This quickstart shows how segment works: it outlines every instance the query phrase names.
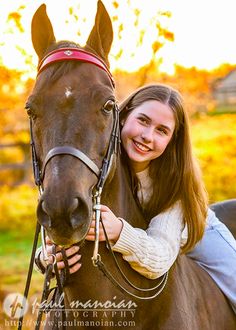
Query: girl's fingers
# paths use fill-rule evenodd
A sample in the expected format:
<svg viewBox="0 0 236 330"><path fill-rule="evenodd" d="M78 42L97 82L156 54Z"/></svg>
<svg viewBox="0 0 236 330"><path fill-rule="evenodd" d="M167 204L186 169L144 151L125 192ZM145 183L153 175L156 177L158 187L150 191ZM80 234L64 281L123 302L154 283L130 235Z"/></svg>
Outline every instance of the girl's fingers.
<svg viewBox="0 0 236 330"><path fill-rule="evenodd" d="M90 223L90 228L95 228L95 220L92 220L91 225Z"/></svg>
<svg viewBox="0 0 236 330"><path fill-rule="evenodd" d="M92 232L90 233L94 232L95 228L95 221L92 221L90 225L89 232L87 233ZM102 225L100 222L99 225L100 231L102 229Z"/></svg>
<svg viewBox="0 0 236 330"><path fill-rule="evenodd" d="M46 244L50 245L54 244L53 243L49 237L47 235L45 239L46 243Z"/></svg>
<svg viewBox="0 0 236 330"><path fill-rule="evenodd" d="M68 248L65 251L67 259L70 272L70 274L72 274L79 270L81 266L81 263L77 262L81 259L81 255L78 254L79 248L80 247L75 245ZM53 244L54 244L48 236L47 235L45 239L46 243L46 249L49 256L49 263L53 263L55 261L53 255L52 257L53 251ZM56 258L58 270L61 270L65 268L65 265L63 260L63 256L61 252L61 247L57 246L56 247Z"/></svg>
<svg viewBox="0 0 236 330"><path fill-rule="evenodd" d="M69 259L68 260L68 264L70 268L75 264L81 259L81 255L75 254L77 255L75 255ZM64 261L59 261L61 262L57 262L57 266L59 270L62 269L66 268L65 267Z"/></svg>
<svg viewBox="0 0 236 330"><path fill-rule="evenodd" d="M100 210L103 212L108 212L111 210L105 205L101 204L100 206Z"/></svg>
<svg viewBox="0 0 236 330"><path fill-rule="evenodd" d="M79 270L81 267L81 263L77 263L75 264L71 267L70 268L70 274L72 274Z"/></svg>
<svg viewBox="0 0 236 330"><path fill-rule="evenodd" d="M95 241L95 234L90 234L92 235L87 235L86 238L86 240L91 241ZM106 239L104 234L102 233L100 233L99 236L99 241L105 241Z"/></svg>
<svg viewBox="0 0 236 330"><path fill-rule="evenodd" d="M86 238L86 240L90 241L94 241L95 239L95 235L87 235Z"/></svg>
<svg viewBox="0 0 236 330"><path fill-rule="evenodd" d="M77 246L71 246L70 248L66 249L66 254L67 258L73 255L79 251L79 247ZM50 256L50 255L54 254L52 252L52 247L47 247L47 252L49 256L49 261L51 263L53 263L54 259L54 257ZM63 256L61 252L57 252L56 255L56 261L58 262L62 260L63 258Z"/></svg>
<svg viewBox="0 0 236 330"><path fill-rule="evenodd" d="M66 250L66 256L69 257L73 255L79 251L79 246L75 245L67 249Z"/></svg>
<svg viewBox="0 0 236 330"><path fill-rule="evenodd" d="M48 254L48 255L53 254L53 249L54 251L53 247L53 244L50 244L46 243L46 250ZM56 252L57 252L61 251L61 247L60 246L56 246Z"/></svg>

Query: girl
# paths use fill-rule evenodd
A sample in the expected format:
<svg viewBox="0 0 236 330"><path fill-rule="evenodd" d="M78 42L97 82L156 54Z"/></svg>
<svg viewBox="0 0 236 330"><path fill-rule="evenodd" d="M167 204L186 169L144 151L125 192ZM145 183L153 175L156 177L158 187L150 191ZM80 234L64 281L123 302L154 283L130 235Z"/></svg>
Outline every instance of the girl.
<svg viewBox="0 0 236 330"><path fill-rule="evenodd" d="M186 253L202 267L206 270L228 298L236 313L236 241L228 230L216 217L213 211L208 209L206 194L199 168L193 156L189 131L188 116L184 109L180 94L170 87L158 84L144 87L136 91L123 102L120 107L121 138L124 158L126 156L132 178L134 195L149 223L146 231L133 227L124 219L119 218L106 206L102 204L101 215L113 250L122 254L123 258L130 263L131 267L144 276L153 279L158 278L168 271L175 261L179 253ZM80 257L77 245L67 249L71 274L76 271L82 266L79 262ZM93 221L86 238L92 242L95 238L94 230L96 221ZM64 267L59 250L57 254L58 268L60 269ZM51 242L47 237L47 253L52 253ZM105 237L101 227L99 241L104 241Z"/></svg>

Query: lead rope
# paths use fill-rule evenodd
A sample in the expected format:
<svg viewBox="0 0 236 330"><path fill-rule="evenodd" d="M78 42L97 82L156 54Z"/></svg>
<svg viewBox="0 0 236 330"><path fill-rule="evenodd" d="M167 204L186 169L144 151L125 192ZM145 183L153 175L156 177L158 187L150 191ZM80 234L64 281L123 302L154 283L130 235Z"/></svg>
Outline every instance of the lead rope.
<svg viewBox="0 0 236 330"><path fill-rule="evenodd" d="M24 294L25 299L27 299L29 291L32 275L34 264L36 251L37 247L38 239L40 231L40 225L37 221L35 232L33 244L30 261L25 287ZM24 314L21 314L23 315L19 318L18 329L19 330L21 330L22 329ZM22 307L24 312L25 307L23 302L23 306Z"/></svg>
<svg viewBox="0 0 236 330"><path fill-rule="evenodd" d="M53 277L53 264L48 264L46 268L44 283L43 287L43 291L41 299L40 306L42 306L43 302L47 301L49 295L51 291L50 288L50 284L51 280ZM38 314L38 316L36 322L35 330L39 330L41 325L43 314L45 312L47 312L44 309L40 308Z"/></svg>
<svg viewBox="0 0 236 330"><path fill-rule="evenodd" d="M28 297L29 290L32 276L34 263L35 261L35 257L38 241L41 225L40 225L37 220L36 226L33 244L28 272L27 277L24 293L25 300L25 302ZM36 186L37 186L39 191L39 195L41 195L42 191L42 187L41 183L40 176L39 164L38 164L36 152L33 138L32 127L32 121L30 117L30 136L31 140L30 141L32 157L33 172ZM19 318L18 329L18 330L22 329L24 314ZM24 305L23 308L25 307Z"/></svg>

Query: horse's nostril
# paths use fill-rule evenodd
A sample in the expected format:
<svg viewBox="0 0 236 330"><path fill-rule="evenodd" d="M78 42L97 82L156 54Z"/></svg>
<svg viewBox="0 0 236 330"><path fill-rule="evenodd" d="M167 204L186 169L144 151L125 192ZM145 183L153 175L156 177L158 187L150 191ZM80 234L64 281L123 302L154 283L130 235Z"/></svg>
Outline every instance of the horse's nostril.
<svg viewBox="0 0 236 330"><path fill-rule="evenodd" d="M41 204L42 211L46 213L47 214L45 202L43 200Z"/></svg>
<svg viewBox="0 0 236 330"><path fill-rule="evenodd" d="M77 203L76 207L73 210L73 212L71 212L70 219L70 223L72 227L74 230L79 228L82 229L81 227L85 224L84 221L88 216L88 209L84 201L79 199L76 199Z"/></svg>
<svg viewBox="0 0 236 330"><path fill-rule="evenodd" d="M37 217L40 224L46 228L50 228L52 224L51 225L51 221L50 217L47 212L46 205L44 201L40 201L37 208Z"/></svg>
<svg viewBox="0 0 236 330"><path fill-rule="evenodd" d="M73 214L73 212L77 209L79 205L79 201L78 198L74 198L72 201L68 211L72 214Z"/></svg>

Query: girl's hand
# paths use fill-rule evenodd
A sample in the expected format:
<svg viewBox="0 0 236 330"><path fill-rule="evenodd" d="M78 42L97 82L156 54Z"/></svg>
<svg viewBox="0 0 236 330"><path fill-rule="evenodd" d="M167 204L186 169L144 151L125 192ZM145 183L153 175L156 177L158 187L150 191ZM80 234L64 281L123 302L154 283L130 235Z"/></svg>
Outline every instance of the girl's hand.
<svg viewBox="0 0 236 330"><path fill-rule="evenodd" d="M70 270L70 274L74 273L80 269L81 265L81 263L79 263L80 258L81 260L81 255L78 254L79 248L78 246L71 246L65 250L68 261L68 263ZM61 249L58 245L56 248L56 258L58 270L65 268L65 263L64 265L63 257L61 251L60 253ZM52 247L53 243L49 238L47 235L46 240L46 248L48 255L49 259L48 261L49 263L53 263L54 259L51 255L52 255L53 251ZM42 258L42 252L40 255L40 259L42 264L45 264L45 262Z"/></svg>
<svg viewBox="0 0 236 330"><path fill-rule="evenodd" d="M101 215L103 222L109 241L111 241L115 243L118 239L120 235L123 225L122 220L121 220L115 216L113 212L106 206L105 205L101 205ZM95 240L95 221L93 218L90 228L86 237L86 240L93 241ZM99 225L99 241L105 241L105 237L103 229L101 223Z"/></svg>

